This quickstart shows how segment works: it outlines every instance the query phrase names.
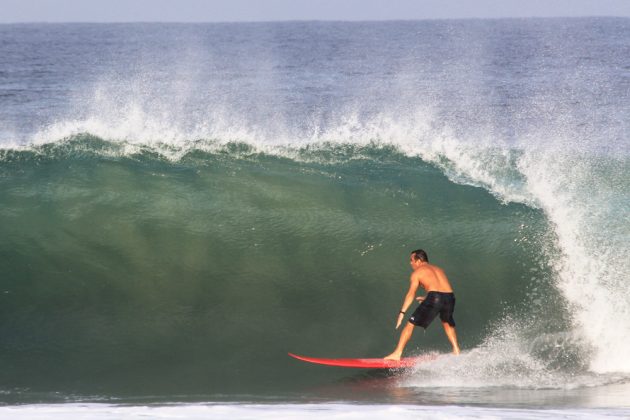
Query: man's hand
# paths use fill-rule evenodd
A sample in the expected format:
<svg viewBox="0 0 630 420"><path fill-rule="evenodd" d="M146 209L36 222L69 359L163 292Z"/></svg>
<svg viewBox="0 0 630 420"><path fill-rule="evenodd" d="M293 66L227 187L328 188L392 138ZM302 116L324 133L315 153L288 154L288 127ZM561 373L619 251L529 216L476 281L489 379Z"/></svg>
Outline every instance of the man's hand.
<svg viewBox="0 0 630 420"><path fill-rule="evenodd" d="M401 324L403 319L404 319L404 315L403 313L399 313L395 329L397 329L399 328Z"/></svg>
<svg viewBox="0 0 630 420"><path fill-rule="evenodd" d="M425 296L419 296L415 298L418 302L421 302L425 300Z"/></svg>

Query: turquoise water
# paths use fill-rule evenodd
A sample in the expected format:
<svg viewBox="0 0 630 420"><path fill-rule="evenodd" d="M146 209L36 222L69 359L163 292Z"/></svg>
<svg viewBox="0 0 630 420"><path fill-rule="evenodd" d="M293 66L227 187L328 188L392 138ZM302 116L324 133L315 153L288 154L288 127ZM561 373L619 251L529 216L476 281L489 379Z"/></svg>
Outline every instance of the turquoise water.
<svg viewBox="0 0 630 420"><path fill-rule="evenodd" d="M522 316L538 316L531 310L532 284L539 284L551 301L561 299L543 279L550 269L540 250L547 225L541 212L520 204L503 205L483 188L454 184L435 166L390 149L374 146L303 151L301 160L256 153L245 145L234 144L212 153L192 150L175 163L145 152L123 157L104 157L102 150L117 146L92 137L79 137L64 144L7 154L2 163L1 193L3 277L3 382L31 388L64 387L76 392L78 386L98 392L206 392L263 390L273 393L346 375L343 371L314 370L307 378L296 378L294 371L308 369L287 358L286 351L335 356L385 354L395 341L391 324L409 275L408 252L418 246L429 248L433 259L444 262L459 294L466 296L458 306L462 345L470 349L482 342L484 330L508 308ZM422 339L424 350L448 350L442 332L434 327ZM545 323L558 330L567 323L562 314L553 312ZM338 156L331 164L329 154Z"/></svg>

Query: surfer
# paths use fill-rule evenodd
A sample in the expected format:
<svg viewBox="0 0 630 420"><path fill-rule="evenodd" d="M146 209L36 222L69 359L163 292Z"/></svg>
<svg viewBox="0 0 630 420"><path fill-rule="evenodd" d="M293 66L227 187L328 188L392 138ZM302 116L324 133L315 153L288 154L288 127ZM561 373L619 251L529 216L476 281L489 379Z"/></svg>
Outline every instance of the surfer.
<svg viewBox="0 0 630 420"><path fill-rule="evenodd" d="M411 336L415 326L420 326L426 329L439 313L446 334L453 348L453 354L459 354L460 350L457 341L455 323L453 316L455 301L453 290L448 279L442 269L429 263L427 253L423 250L419 249L412 252L410 256L410 262L413 272L410 277L410 286L404 300L396 322L396 330L401 324L407 309L412 304L419 286L423 287L428 295L415 298L420 304L409 319L408 323L401 332L399 342L394 352L384 358L390 360L399 360L405 347Z"/></svg>

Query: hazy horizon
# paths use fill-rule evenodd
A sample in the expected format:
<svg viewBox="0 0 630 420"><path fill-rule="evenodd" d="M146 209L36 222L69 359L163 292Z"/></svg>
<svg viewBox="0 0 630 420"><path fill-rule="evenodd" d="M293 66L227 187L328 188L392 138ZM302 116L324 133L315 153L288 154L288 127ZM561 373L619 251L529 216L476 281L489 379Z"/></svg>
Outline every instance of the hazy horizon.
<svg viewBox="0 0 630 420"><path fill-rule="evenodd" d="M589 0L561 0L549 1L533 0L524 4L515 0L480 0L473 3L463 0L427 0L422 2L407 0L388 2L377 0L347 0L342 2L330 0L309 1L293 0L269 0L264 2L253 0L214 1L184 0L176 3L168 0L112 0L108 2L86 2L79 0L4 0L0 23L134 23L138 22L191 23L281 22L288 21L373 21L467 19L608 17L630 17L630 2L623 0L605 0L596 2Z"/></svg>
<svg viewBox="0 0 630 420"><path fill-rule="evenodd" d="M251 24L258 23L262 24L267 23L300 23L317 22L332 23L337 22L354 23L371 22L375 23L382 22L410 22L433 21L443 21L490 20L497 20L548 19L586 19L590 18L611 19L630 19L630 16L594 15L585 15L583 16L547 16L501 17L461 17L441 18L387 19L364 19L360 20L338 19L297 19L275 20L249 20L217 21L181 21L175 20L171 21L165 20L107 21L94 21L86 20L64 21L26 21L4 22L0 21L0 25L27 25L40 24L44 25L48 24L52 25L75 24L97 24L101 25L114 24L208 24Z"/></svg>

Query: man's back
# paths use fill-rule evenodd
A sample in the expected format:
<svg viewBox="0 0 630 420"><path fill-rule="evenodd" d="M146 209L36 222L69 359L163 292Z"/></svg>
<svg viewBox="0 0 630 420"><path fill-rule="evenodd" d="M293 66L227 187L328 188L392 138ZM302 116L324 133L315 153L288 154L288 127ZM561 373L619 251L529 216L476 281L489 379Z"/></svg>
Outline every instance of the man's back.
<svg viewBox="0 0 630 420"><path fill-rule="evenodd" d="M449 281L445 274L441 268L431 264L427 263L415 270L414 275L427 292L436 291L434 292L452 293L453 291Z"/></svg>

